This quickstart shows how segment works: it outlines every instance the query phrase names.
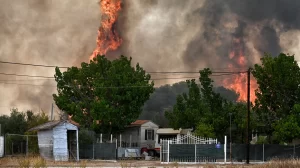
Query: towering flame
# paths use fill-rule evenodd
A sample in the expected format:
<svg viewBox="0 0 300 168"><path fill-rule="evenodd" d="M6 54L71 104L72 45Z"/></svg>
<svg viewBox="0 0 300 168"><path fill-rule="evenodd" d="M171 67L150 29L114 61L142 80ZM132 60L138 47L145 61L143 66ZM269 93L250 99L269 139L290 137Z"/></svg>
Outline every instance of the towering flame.
<svg viewBox="0 0 300 168"><path fill-rule="evenodd" d="M244 54L244 47L241 41L243 39L238 38L234 38L232 44L233 47L229 54L229 58L236 64L234 65L238 65L238 69L234 69L232 64L229 64L227 67L233 71L239 71L243 70L248 69L247 65L247 61ZM224 80L223 83L226 87L235 90L239 95L238 101L247 101L247 73L240 73ZM255 99L256 99L255 94L255 90L257 87L256 81L252 78L251 77L250 84L250 101L254 103Z"/></svg>
<svg viewBox="0 0 300 168"><path fill-rule="evenodd" d="M99 5L100 3L100 8L102 15L101 20L101 24L98 31L97 41L97 45L95 49L90 57L91 60L99 54L104 55L109 51L115 50L121 45L122 41L122 40L119 36L115 28L115 24L117 20L118 16L118 13L121 9L121 0L100 0Z"/></svg>

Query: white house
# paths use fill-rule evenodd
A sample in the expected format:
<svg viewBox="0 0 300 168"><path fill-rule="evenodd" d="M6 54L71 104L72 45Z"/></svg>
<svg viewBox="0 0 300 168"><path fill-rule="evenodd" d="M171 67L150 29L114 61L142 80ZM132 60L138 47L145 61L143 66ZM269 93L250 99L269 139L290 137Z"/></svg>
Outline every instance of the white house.
<svg viewBox="0 0 300 168"><path fill-rule="evenodd" d="M35 127L30 129L29 131L37 131L38 137L38 144L41 157L45 158L46 159L53 159L56 161L58 161L79 160L79 156L78 135L78 127L79 125L73 121L69 120L64 120L60 121L51 121L41 125Z"/></svg>
<svg viewBox="0 0 300 168"><path fill-rule="evenodd" d="M122 134L121 138L120 138L123 143L125 143L121 146L128 147L137 147L141 148L143 147L154 148L155 146L155 139L156 133L159 127L158 125L149 120L136 120L136 121L130 124L125 130Z"/></svg>

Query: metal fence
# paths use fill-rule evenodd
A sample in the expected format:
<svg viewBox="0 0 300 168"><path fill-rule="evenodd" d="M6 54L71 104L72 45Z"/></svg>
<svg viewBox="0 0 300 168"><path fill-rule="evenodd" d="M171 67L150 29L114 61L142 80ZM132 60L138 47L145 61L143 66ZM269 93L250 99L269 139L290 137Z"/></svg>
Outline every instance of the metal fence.
<svg viewBox="0 0 300 168"><path fill-rule="evenodd" d="M161 140L161 151L160 155L161 163L169 163L173 162L182 163L188 162L189 163L217 162L246 162L247 148L247 144L232 144L230 149L230 145L227 144L227 139L225 135L225 144L219 144L216 139L206 139L198 137L191 135L187 135L180 138L169 139L167 140ZM300 145L290 145L268 144L250 144L250 150L249 159L251 163L258 162L263 162L272 160L277 159L300 159Z"/></svg>
<svg viewBox="0 0 300 168"><path fill-rule="evenodd" d="M117 151L116 143L96 143L94 144L81 144L79 147L79 155L80 159L93 159L110 160L115 160L117 159L117 155L116 151Z"/></svg>
<svg viewBox="0 0 300 168"><path fill-rule="evenodd" d="M38 140L37 135L29 135L11 134L6 134L5 137L5 154L6 156L23 155L27 155L25 156L31 155L35 155L39 154Z"/></svg>
<svg viewBox="0 0 300 168"><path fill-rule="evenodd" d="M162 163L177 162L181 163L184 162L192 162L196 163L203 162L215 162L218 160L223 159L224 161L224 145L218 144L217 139L208 138L204 138L188 134L189 135L183 135L178 138L169 139L165 140L161 140L161 151L160 158Z"/></svg>
<svg viewBox="0 0 300 168"><path fill-rule="evenodd" d="M136 136L132 135L122 134L115 134L117 135L109 134L95 134L96 139L96 143L117 143L117 146L120 147L125 147L123 148L130 147L140 147L140 138Z"/></svg>
<svg viewBox="0 0 300 168"><path fill-rule="evenodd" d="M300 145L288 145L268 144L258 144L252 145L251 143L250 148L250 154L249 156L250 162L260 162L269 161L273 159L299 159L300 157ZM246 161L246 144L232 144L232 161L235 162L242 162Z"/></svg>

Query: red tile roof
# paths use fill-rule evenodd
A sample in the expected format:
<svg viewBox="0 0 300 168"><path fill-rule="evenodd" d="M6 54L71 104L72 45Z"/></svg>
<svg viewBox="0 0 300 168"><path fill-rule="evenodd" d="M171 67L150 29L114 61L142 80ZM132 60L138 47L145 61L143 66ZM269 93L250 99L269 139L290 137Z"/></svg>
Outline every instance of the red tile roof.
<svg viewBox="0 0 300 168"><path fill-rule="evenodd" d="M130 127L131 126L140 126L150 121L148 120L136 120L135 122L131 123Z"/></svg>

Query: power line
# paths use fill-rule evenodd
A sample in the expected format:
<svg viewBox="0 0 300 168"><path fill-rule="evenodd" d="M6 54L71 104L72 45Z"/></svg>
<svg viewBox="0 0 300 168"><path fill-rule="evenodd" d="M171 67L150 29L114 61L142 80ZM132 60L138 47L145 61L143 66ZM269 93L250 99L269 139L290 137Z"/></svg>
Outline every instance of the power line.
<svg viewBox="0 0 300 168"><path fill-rule="evenodd" d="M50 65L36 64L26 63L14 62L4 61L0 61L0 63L5 64L19 65L28 66L42 67L51 68L57 68L55 67L62 68L70 68L68 67L58 66Z"/></svg>
<svg viewBox="0 0 300 168"><path fill-rule="evenodd" d="M6 73L0 72L0 75L13 76L26 77L37 78L41 78L54 79L54 77L47 76L35 75L20 74ZM246 73L245 71L237 72L223 72L219 71L221 72L212 72L213 74L219 74L219 76L222 76L228 74L228 75L237 74ZM160 72L158 73L163 73L168 74L172 73L176 74L181 73L196 73L194 72ZM212 74L211 76L213 76ZM214 75L216 76L218 75Z"/></svg>
<svg viewBox="0 0 300 168"><path fill-rule="evenodd" d="M1 64L8 64L15 65L30 66L39 67L52 68L56 68L56 67L65 69L73 66L62 66L50 65L40 64L24 63L8 61L0 61ZM234 67L236 68L231 68L225 67L227 68L211 68L214 70L234 70L241 69L245 70L247 68L240 68ZM157 71L159 72L146 72L149 73L199 73L199 71L193 72L161 72ZM202 68L201 68L199 69L204 69Z"/></svg>
<svg viewBox="0 0 300 168"><path fill-rule="evenodd" d="M20 74L6 73L0 72L0 75L13 76L27 77L38 78L53 78L55 77L43 76L38 75L36 76L34 75Z"/></svg>

